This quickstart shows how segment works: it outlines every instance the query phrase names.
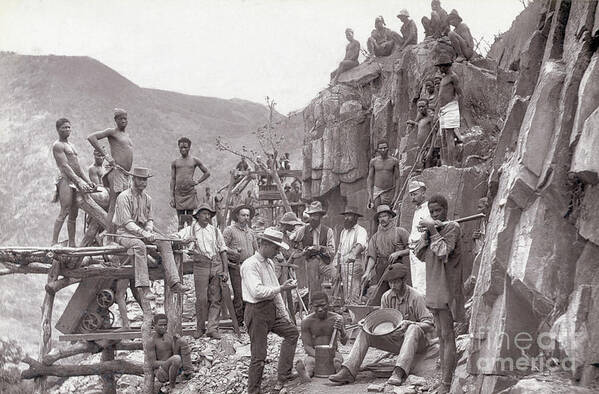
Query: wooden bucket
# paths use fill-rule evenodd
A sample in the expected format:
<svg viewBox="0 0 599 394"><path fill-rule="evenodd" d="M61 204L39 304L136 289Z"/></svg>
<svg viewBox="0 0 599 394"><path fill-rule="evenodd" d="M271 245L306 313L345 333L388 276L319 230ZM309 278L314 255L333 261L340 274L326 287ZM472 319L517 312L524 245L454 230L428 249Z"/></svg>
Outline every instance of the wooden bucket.
<svg viewBox="0 0 599 394"><path fill-rule="evenodd" d="M335 369L334 362L335 350L333 346L327 345L315 345L315 360L314 375L317 377L327 377L335 373Z"/></svg>

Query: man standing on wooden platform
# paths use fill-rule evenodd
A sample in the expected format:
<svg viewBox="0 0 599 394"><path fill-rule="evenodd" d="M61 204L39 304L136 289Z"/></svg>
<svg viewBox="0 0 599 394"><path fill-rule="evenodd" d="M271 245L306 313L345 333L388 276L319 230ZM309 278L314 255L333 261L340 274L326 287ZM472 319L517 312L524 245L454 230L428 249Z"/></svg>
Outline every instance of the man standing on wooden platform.
<svg viewBox="0 0 599 394"><path fill-rule="evenodd" d="M183 137L178 140L178 145L181 156L172 162L171 167L171 180L170 185L171 195L170 206L176 209L179 225L179 229L183 228L185 224L190 224L192 220L185 222L186 216L191 219L191 216L198 205L198 199L195 187L206 180L211 175L208 170L196 156L189 156L191 146L191 142L187 137ZM201 178L196 181L193 179L196 168L199 168L203 174Z"/></svg>
<svg viewBox="0 0 599 394"><path fill-rule="evenodd" d="M242 295L242 288L240 270L241 265L245 260L253 255L257 249L257 243L253 231L250 227L250 222L256 212L253 207L246 205L240 205L231 212L231 216L235 219L235 223L227 227L223 232L223 237L228 250L227 256L229 261L228 270L233 290L233 303L237 320L240 327L243 326L244 307Z"/></svg>
<svg viewBox="0 0 599 394"><path fill-rule="evenodd" d="M156 384L154 388L157 393L161 392L162 384L168 382L171 390L175 388L176 378L182 371L184 379L189 379L193 373L193 367L191 361L191 356L190 347L184 339L176 335L171 335L167 333L168 319L165 314L156 314L153 319L154 327L154 333L147 347L149 355L149 359L155 372L155 376L161 384Z"/></svg>
<svg viewBox="0 0 599 394"><path fill-rule="evenodd" d="M101 153L102 157L106 160L106 171L103 176L103 183L109 190L109 194L110 200L105 227L109 233L114 233L115 225L112 223L115 210L116 199L119 194L129 188L129 172L131 169L133 161L133 145L129 133L125 132L128 124L127 111L118 108L114 110L114 118L116 127L94 132L88 136L88 140L95 150ZM110 154L105 152L99 141L107 137L110 148Z"/></svg>
<svg viewBox="0 0 599 394"><path fill-rule="evenodd" d="M132 171L133 179L132 186L118 195L116 202L114 220L114 224L117 228L116 233L122 237L116 236L117 242L133 251L135 274L135 285L146 299L153 299L150 289L150 283L147 262L147 250L145 242L157 245L162 259L162 263L165 273L165 286L170 286L172 292L181 293L188 291L188 287L182 285L174 258L170 241L157 240L157 234L154 230L154 224L151 198L145 191L148 180L151 176L147 168L137 167Z"/></svg>
<svg viewBox="0 0 599 394"><path fill-rule="evenodd" d="M438 194L429 199L428 206L431 216L420 221L419 226L425 230L414 251L415 255L426 264L426 305L432 312L439 337L441 374L441 385L437 393L442 394L449 393L457 360L454 326L454 322L463 319L464 313L463 278L461 259L461 230L459 224L453 221L446 222L448 205L445 197Z"/></svg>
<svg viewBox="0 0 599 394"><path fill-rule="evenodd" d="M368 207L372 209L380 205L387 205L392 206L397 197L396 182L399 175L399 163L397 159L389 156L389 146L387 140L382 139L377 142L377 151L378 155L372 159L369 164L369 169L367 179L367 190L369 198Z"/></svg>
<svg viewBox="0 0 599 394"><path fill-rule="evenodd" d="M309 223L299 228L295 234L291 237L292 241L297 242L304 251L304 255L306 266L306 273L310 297L317 291L322 291L322 284L325 279L331 279L333 274L333 268L331 261L335 253L335 246L334 233L332 229L325 225L321 224L321 219L326 213L320 201L313 201L305 212L309 215Z"/></svg>
<svg viewBox="0 0 599 394"><path fill-rule="evenodd" d="M60 174L56 180L56 190L53 202L60 202L60 212L54 224L52 239L52 245L56 245L58 242L59 235L65 220L68 216L67 228L68 232L68 246L75 247L76 223L79 208L76 199L78 190L87 194L95 189L94 185L83 171L79 163L76 149L68 140L71 133L71 124L69 120L65 118L61 118L56 121L56 128L59 138L52 144L52 152Z"/></svg>
<svg viewBox="0 0 599 394"><path fill-rule="evenodd" d="M227 247L222 234L219 229L211 224L212 219L216 213L208 204L202 203L193 215L196 220L189 226L184 228L177 233L177 237L193 242L190 254L194 260L193 269L196 298L196 329L195 338L199 338L205 334L209 337L216 339L221 339L218 327L222 298L221 281L225 283L228 279L228 268Z"/></svg>
<svg viewBox="0 0 599 394"><path fill-rule="evenodd" d="M290 321L281 296L281 292L296 288L297 284L291 278L280 285L276 276L274 265L272 258L278 253L280 248L288 249L288 245L283 242L283 233L272 228L267 228L263 233L258 235L258 249L254 255L244 261L241 267L242 287L243 298L246 303L245 314L245 320L251 343L251 358L248 375L248 394L261 394L261 383L267 352L267 338L269 331L283 337L278 360L278 374L277 383L274 388L274 392L278 392L282 389L285 382L295 377L292 373L293 361L298 338L298 330Z"/></svg>
<svg viewBox="0 0 599 394"><path fill-rule="evenodd" d="M363 252L367 248L368 242L368 237L366 229L358 224L358 218L363 216L356 207L349 206L341 213L344 217L343 229L340 234L339 245L334 261L336 268L337 275L341 275L340 279L343 287L344 299L344 304L357 302L361 296L360 291L360 280L364 271Z"/></svg>

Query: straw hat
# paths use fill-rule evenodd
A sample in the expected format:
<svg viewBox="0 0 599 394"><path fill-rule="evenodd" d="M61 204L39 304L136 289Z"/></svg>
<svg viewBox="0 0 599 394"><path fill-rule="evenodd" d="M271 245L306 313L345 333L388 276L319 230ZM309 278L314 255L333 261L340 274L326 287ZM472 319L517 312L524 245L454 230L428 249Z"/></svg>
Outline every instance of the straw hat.
<svg viewBox="0 0 599 394"><path fill-rule="evenodd" d="M283 233L274 228L270 227L264 230L264 232L257 235L257 238L265 240L274 244L288 251L289 247L283 240Z"/></svg>
<svg viewBox="0 0 599 394"><path fill-rule="evenodd" d="M410 17L409 13L407 9L402 9L397 16L397 18L400 18L401 16Z"/></svg>
<svg viewBox="0 0 599 394"><path fill-rule="evenodd" d="M192 216L197 218L197 216L201 210L206 210L211 213L211 217L213 217L216 215L216 211L211 208L211 206L206 203L202 203L194 212Z"/></svg>
<svg viewBox="0 0 599 394"><path fill-rule="evenodd" d="M426 186L423 182L414 180L409 183L408 192L410 193L415 191L421 188L426 188Z"/></svg>
<svg viewBox="0 0 599 394"><path fill-rule="evenodd" d="M131 173L132 176L140 178L144 178L146 179L148 178L153 176L151 174L150 176L149 170L148 168L140 167L134 167Z"/></svg>
<svg viewBox="0 0 599 394"><path fill-rule="evenodd" d="M327 212L323 209L321 201L313 201L310 205L305 211L308 215L318 213L324 214Z"/></svg>

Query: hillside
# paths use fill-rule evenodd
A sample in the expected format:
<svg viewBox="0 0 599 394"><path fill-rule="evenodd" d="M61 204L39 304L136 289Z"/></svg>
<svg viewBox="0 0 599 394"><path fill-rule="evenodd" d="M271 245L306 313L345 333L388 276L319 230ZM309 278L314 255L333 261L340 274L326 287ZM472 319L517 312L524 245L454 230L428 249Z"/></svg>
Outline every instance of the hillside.
<svg viewBox="0 0 599 394"><path fill-rule="evenodd" d="M49 245L52 226L59 209L58 204L51 203L57 170L49 148L56 138L55 121L61 117L69 117L73 126L72 141L78 149L81 164L86 167L93 162L92 149L86 139L88 133L114 126L113 111L115 107L128 109L129 127L135 150L134 165L149 167L155 176L149 182L148 190L154 201L158 227L172 229L176 222L174 211L168 205L168 187L171 161L178 156L177 138L187 135L192 141L192 153L200 158L213 174L205 184L213 189L229 182L228 172L238 160L235 156L215 150L215 138L220 135L234 146L251 145L254 136L250 133L266 123L268 109L263 105L239 99L228 100L188 95L140 87L101 63L88 57L44 56L27 56L4 52L0 54L0 185L0 245ZM0 277L0 314L7 318L0 326L0 336L13 332L18 323L22 328L17 338L37 342L39 313L42 297L41 278L18 276ZM290 120L278 114L278 122L289 123L288 150L294 160L300 160L299 148L303 129L300 115ZM25 298L22 292L27 288L32 289ZM61 239L67 239L65 224ZM21 303L11 302L17 296Z"/></svg>

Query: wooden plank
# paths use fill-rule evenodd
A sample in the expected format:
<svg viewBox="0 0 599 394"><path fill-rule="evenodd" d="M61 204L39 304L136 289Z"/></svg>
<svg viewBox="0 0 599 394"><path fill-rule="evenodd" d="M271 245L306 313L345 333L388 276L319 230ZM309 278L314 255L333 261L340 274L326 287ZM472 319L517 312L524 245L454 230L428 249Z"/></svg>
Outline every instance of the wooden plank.
<svg viewBox="0 0 599 394"><path fill-rule="evenodd" d="M137 339L142 337L142 334L139 328L135 330L130 329L126 330L116 330L109 332L100 332L80 334L68 334L59 336L59 341L86 341L109 340L124 340ZM195 333L195 329L191 328L189 329L183 329L182 332L183 336L191 336Z"/></svg>

